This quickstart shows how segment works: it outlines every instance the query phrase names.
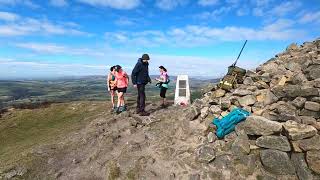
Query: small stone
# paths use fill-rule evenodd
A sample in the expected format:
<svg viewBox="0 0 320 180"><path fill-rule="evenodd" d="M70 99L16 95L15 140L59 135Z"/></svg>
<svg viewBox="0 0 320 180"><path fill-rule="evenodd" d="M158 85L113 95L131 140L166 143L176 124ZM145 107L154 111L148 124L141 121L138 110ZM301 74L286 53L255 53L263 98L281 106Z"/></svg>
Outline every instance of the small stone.
<svg viewBox="0 0 320 180"><path fill-rule="evenodd" d="M305 103L305 109L312 111L318 112L319 110L320 112L320 104L315 102L307 101Z"/></svg>
<svg viewBox="0 0 320 180"><path fill-rule="evenodd" d="M294 153L291 155L291 159L294 165L298 176L300 180L309 180L313 179L313 177L312 173L308 167L308 166L305 160L304 155L303 153Z"/></svg>
<svg viewBox="0 0 320 180"><path fill-rule="evenodd" d="M212 162L215 158L215 149L214 151L213 147L207 145L203 145L201 146L196 150L197 158L198 161L204 163L208 163Z"/></svg>
<svg viewBox="0 0 320 180"><path fill-rule="evenodd" d="M300 124L294 121L290 120L283 125L283 126L287 136L290 140L298 140L307 138L312 137L317 134L317 130L312 126L303 124Z"/></svg>
<svg viewBox="0 0 320 180"><path fill-rule="evenodd" d="M291 151L291 147L289 142L287 138L288 137L282 136L260 136L256 141L256 145L260 147L271 149L274 149L282 151L287 152Z"/></svg>
<svg viewBox="0 0 320 180"><path fill-rule="evenodd" d="M209 132L208 137L208 142L211 143L218 139L216 135L212 132Z"/></svg>
<svg viewBox="0 0 320 180"><path fill-rule="evenodd" d="M320 175L320 151L308 151L307 154L306 158L309 168L313 171L319 175Z"/></svg>
<svg viewBox="0 0 320 180"><path fill-rule="evenodd" d="M287 153L281 151L268 149L269 150L262 150L260 153L261 160L263 165L266 170L274 174L279 175L294 175L295 173L295 169Z"/></svg>
<svg viewBox="0 0 320 180"><path fill-rule="evenodd" d="M309 139L304 139L299 142L299 147L304 151L316 150L320 150L320 135L317 135Z"/></svg>

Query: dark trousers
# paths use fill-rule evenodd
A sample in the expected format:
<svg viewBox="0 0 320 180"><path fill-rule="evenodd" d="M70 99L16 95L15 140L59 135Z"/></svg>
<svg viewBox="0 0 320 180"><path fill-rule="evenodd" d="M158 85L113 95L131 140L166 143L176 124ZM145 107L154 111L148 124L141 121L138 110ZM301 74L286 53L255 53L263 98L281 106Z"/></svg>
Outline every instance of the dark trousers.
<svg viewBox="0 0 320 180"><path fill-rule="evenodd" d="M137 87L138 91L137 104L137 110L138 108L140 112L146 111L145 110L145 102L146 98L145 91L145 85L143 84L138 84Z"/></svg>

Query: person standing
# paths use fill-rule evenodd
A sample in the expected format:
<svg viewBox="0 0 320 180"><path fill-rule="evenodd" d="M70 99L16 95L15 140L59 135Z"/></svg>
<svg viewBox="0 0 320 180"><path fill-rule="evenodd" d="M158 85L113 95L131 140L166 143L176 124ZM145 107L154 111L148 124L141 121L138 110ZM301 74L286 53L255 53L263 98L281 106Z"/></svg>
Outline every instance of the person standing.
<svg viewBox="0 0 320 180"><path fill-rule="evenodd" d="M166 93L168 88L169 78L168 73L167 75L167 70L164 66L160 66L159 69L160 73L160 77L155 80L158 81L157 85L160 89L160 97L162 98L161 107L161 108L165 108L166 106Z"/></svg>
<svg viewBox="0 0 320 180"><path fill-rule="evenodd" d="M110 71L107 78L107 87L109 92L110 92L112 107L113 107L112 111L116 109L115 103L114 102L114 98L116 90L116 86L115 71L115 66L112 66L110 69Z"/></svg>
<svg viewBox="0 0 320 180"><path fill-rule="evenodd" d="M132 72L131 76L133 85L138 91L137 102L137 106L136 113L142 116L147 116L150 114L145 111L145 102L146 98L145 91L145 86L149 83L151 83L151 79L149 75L149 69L148 71L149 62L150 58L148 54L143 54L141 58L139 58Z"/></svg>
<svg viewBox="0 0 320 180"><path fill-rule="evenodd" d="M116 74L115 72L116 81L117 91L118 101L117 106L116 113L119 113L118 114L124 111L126 111L125 101L124 99L124 95L127 91L128 84L129 80L129 78L126 72L121 69L123 68L119 65L116 65L115 68Z"/></svg>

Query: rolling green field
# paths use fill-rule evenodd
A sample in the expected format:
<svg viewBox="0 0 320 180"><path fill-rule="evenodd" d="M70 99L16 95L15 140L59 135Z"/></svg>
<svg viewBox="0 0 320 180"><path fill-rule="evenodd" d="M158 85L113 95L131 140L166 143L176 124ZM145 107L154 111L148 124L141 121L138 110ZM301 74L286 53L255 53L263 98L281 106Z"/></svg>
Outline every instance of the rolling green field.
<svg viewBox="0 0 320 180"><path fill-rule="evenodd" d="M103 76L91 76L85 77L64 79L46 80L38 80L8 81L0 80L0 109L9 107L22 108L31 108L44 103L69 102L76 101L108 101L110 97L109 93L107 91L105 77ZM216 82L216 80L206 80L190 79L191 84L192 100L201 96L200 88L210 83ZM159 100L159 88L155 87L155 81L146 87L146 92L148 100ZM171 77L170 87L167 93L167 96L169 100L174 98L175 82L175 77ZM128 100L134 100L137 92L130 84L126 96Z"/></svg>

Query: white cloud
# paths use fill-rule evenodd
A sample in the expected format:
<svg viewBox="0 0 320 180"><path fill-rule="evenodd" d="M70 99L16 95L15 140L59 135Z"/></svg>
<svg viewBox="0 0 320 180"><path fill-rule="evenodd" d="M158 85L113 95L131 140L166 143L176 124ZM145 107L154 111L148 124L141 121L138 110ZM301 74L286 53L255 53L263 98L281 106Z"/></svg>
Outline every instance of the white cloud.
<svg viewBox="0 0 320 180"><path fill-rule="evenodd" d="M288 29L294 25L296 23L292 20L288 19L279 19L273 23L268 25L264 27L265 30L270 31L275 31L284 30Z"/></svg>
<svg viewBox="0 0 320 180"><path fill-rule="evenodd" d="M274 8L269 11L270 16L271 15L278 16L282 16L286 15L291 12L297 9L302 5L301 2L297 1L287 1L289 2L284 2L280 4L275 6Z"/></svg>
<svg viewBox="0 0 320 180"><path fill-rule="evenodd" d="M120 18L115 21L115 23L116 25L121 26L131 26L136 24L136 22L134 20L123 17Z"/></svg>
<svg viewBox="0 0 320 180"><path fill-rule="evenodd" d="M21 5L26 6L30 8L35 9L41 7L37 4L36 4L30 0L0 0L0 5L10 6Z"/></svg>
<svg viewBox="0 0 320 180"><path fill-rule="evenodd" d="M67 1L65 0L50 0L50 4L57 7L64 7L68 5Z"/></svg>
<svg viewBox="0 0 320 180"><path fill-rule="evenodd" d="M243 7L239 8L236 12L237 16L243 16L248 15L250 10L249 9L248 7Z"/></svg>
<svg viewBox="0 0 320 180"><path fill-rule="evenodd" d="M171 10L179 6L182 6L187 4L188 2L188 0L156 0L156 6L161 9L164 10Z"/></svg>
<svg viewBox="0 0 320 180"><path fill-rule="evenodd" d="M54 23L48 20L44 19L23 18L19 18L18 20L13 23L9 23L0 25L0 36L12 36L33 35L74 35L85 36L89 36L92 34L87 33L71 27L62 23L63 24Z"/></svg>
<svg viewBox="0 0 320 180"><path fill-rule="evenodd" d="M199 0L198 3L199 5L204 6L210 6L217 5L219 2L219 0Z"/></svg>
<svg viewBox="0 0 320 180"><path fill-rule="evenodd" d="M141 0L77 0L80 2L88 4L94 6L101 6L108 7L116 9L133 9L139 6L141 2L139 1Z"/></svg>
<svg viewBox="0 0 320 180"><path fill-rule="evenodd" d="M14 21L18 19L19 19L19 15L13 13L7 12L1 12L0 10L0 20L9 21Z"/></svg>
<svg viewBox="0 0 320 180"><path fill-rule="evenodd" d="M233 9L234 8L230 7L223 6L219 8L214 10L215 11L209 12L204 12L200 14L196 15L197 18L204 19L219 20L225 15Z"/></svg>
<svg viewBox="0 0 320 180"><path fill-rule="evenodd" d="M55 54L74 55L89 56L100 57L105 55L105 53L103 53L103 51L100 52L95 49L83 48L67 47L69 46L60 45L52 43L40 43L32 42L28 42L26 43L17 43L13 45L16 47L17 47L30 50L37 53L46 54Z"/></svg>
<svg viewBox="0 0 320 180"><path fill-rule="evenodd" d="M299 20L299 22L304 24L307 23L316 22L320 22L320 11L316 11L318 12L309 12L304 14Z"/></svg>
<svg viewBox="0 0 320 180"><path fill-rule="evenodd" d="M294 28L294 21L286 19L280 19L272 23L266 25L260 28L254 28L234 26L228 26L220 28L207 26L191 25L181 28L175 28L164 31L154 31L130 32L108 32L105 34L107 42L120 44L124 46L133 47L155 47L160 46L183 47L199 47L226 41L240 41L245 39L252 40L295 40L306 37L307 32Z"/></svg>

